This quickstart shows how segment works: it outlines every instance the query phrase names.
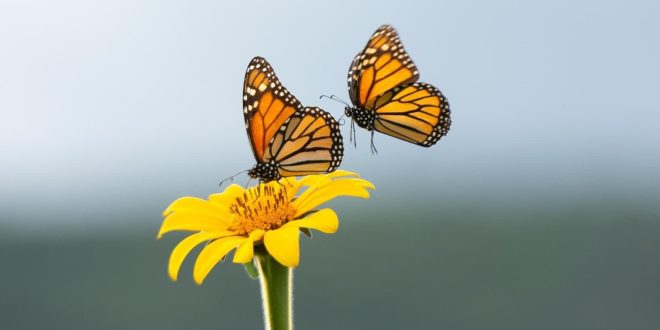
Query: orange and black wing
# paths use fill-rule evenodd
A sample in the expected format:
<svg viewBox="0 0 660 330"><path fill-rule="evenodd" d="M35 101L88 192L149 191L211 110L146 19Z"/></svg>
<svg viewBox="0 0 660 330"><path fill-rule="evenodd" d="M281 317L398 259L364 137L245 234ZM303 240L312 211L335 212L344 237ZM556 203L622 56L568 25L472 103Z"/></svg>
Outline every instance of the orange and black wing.
<svg viewBox="0 0 660 330"><path fill-rule="evenodd" d="M296 111L273 137L265 152L264 159L274 159L279 166L279 172L281 176L296 176L320 173L326 173L334 171L340 164L343 156L343 143L338 124L332 116L322 109L315 107L306 107Z"/></svg>
<svg viewBox="0 0 660 330"><path fill-rule="evenodd" d="M371 110L377 97L398 86L416 82L419 77L418 70L404 48L395 29L388 25L383 25L372 35L363 51L356 55L351 65L348 76L349 95L353 105L360 109Z"/></svg>
<svg viewBox="0 0 660 330"><path fill-rule="evenodd" d="M243 109L247 133L255 157L258 162L267 162L271 159L266 154L270 142L291 116L303 107L300 103L280 82L270 64L264 59L260 57L254 57L248 66L244 81Z"/></svg>
<svg viewBox="0 0 660 330"><path fill-rule="evenodd" d="M280 176L293 176L332 172L340 165L343 154L343 144L338 123L324 110L314 107L304 107L279 81L269 63L261 57L255 57L250 63L245 77L243 102L246 127L253 153L258 163L276 162Z"/></svg>
<svg viewBox="0 0 660 330"><path fill-rule="evenodd" d="M380 132L421 146L428 147L432 146L443 136L447 134L451 123L449 105L446 99L439 90L430 84L422 83L415 83L395 88L381 95L374 103L374 109L376 116L374 123L374 129Z"/></svg>

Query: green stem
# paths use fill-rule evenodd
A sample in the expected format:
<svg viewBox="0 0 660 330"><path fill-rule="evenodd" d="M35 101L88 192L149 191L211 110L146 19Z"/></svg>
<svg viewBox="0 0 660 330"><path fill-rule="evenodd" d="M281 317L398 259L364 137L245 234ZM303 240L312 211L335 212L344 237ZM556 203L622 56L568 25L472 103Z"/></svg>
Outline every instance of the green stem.
<svg viewBox="0 0 660 330"><path fill-rule="evenodd" d="M282 265L273 258L265 251L255 251L255 264L258 270L261 289L264 317L264 321L266 330L293 330L292 303L292 277L293 273L292 269Z"/></svg>

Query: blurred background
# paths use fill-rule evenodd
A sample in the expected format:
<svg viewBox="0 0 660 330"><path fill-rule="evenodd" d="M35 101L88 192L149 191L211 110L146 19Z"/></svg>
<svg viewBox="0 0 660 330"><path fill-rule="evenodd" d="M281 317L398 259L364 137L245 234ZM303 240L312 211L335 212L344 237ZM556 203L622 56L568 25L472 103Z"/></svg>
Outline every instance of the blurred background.
<svg viewBox="0 0 660 330"><path fill-rule="evenodd" d="M249 279L239 265L219 264L201 288L191 279L192 257L187 261L177 284L168 279L165 268L171 248L185 235L174 234L155 240L163 209L178 196L205 196L218 191L218 182L255 164L243 127L241 95L244 70L253 55L267 57L285 86L306 105L318 105L338 117L344 106L318 96L331 93L347 99L346 78L349 63L379 25L393 24L421 73L421 80L438 86L451 102L453 124L448 135L432 148L421 148L380 134L374 138L379 154L371 155L368 132L358 130L357 149L347 144L342 168L358 172L378 187L370 200L340 200L332 203L342 220L337 235L302 238L302 264L295 273L295 318L298 329L658 329L660 325L660 135L656 126L660 120L660 44L658 40L660 4L653 1L425 1L228 2L200 1L0 1L0 329L258 329L262 327L258 282Z"/></svg>

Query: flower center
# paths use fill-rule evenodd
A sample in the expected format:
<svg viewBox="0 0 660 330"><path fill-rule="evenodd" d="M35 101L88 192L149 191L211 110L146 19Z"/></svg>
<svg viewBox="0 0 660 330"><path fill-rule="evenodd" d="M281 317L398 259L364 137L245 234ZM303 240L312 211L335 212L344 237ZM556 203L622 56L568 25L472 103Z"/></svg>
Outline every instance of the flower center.
<svg viewBox="0 0 660 330"><path fill-rule="evenodd" d="M296 212L295 207L291 204L285 187L276 182L267 184L260 184L247 190L242 196L237 197L230 207L230 211L236 216L228 229L240 235L246 235L257 229L261 229L265 231L276 229L288 222L292 220Z"/></svg>

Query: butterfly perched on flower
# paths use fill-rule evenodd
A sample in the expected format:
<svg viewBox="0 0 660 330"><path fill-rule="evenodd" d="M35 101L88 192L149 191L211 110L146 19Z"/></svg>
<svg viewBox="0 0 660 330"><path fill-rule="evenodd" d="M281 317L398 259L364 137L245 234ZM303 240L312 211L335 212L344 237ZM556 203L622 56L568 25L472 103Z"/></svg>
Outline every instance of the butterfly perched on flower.
<svg viewBox="0 0 660 330"><path fill-rule="evenodd" d="M405 141L426 147L432 146L443 136L447 134L451 123L449 105L446 99L438 89L430 84L417 82L419 75L418 70L403 47L396 30L392 26L383 25L372 35L363 51L357 54L352 63L348 75L348 87L350 99L353 105L345 107L345 114L352 119L352 123L372 132L372 150L375 150L373 143L373 132L377 131Z"/></svg>
<svg viewBox="0 0 660 330"><path fill-rule="evenodd" d="M244 80L243 97L243 110L248 138L257 164L247 173L253 178L266 182L286 177L332 172L341 164L343 153L343 144L338 123L325 111L317 107L304 107L279 81L272 67L264 58L256 57L249 64Z"/></svg>

